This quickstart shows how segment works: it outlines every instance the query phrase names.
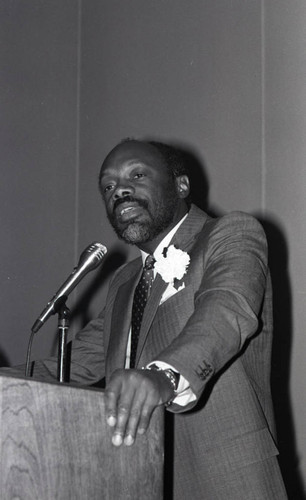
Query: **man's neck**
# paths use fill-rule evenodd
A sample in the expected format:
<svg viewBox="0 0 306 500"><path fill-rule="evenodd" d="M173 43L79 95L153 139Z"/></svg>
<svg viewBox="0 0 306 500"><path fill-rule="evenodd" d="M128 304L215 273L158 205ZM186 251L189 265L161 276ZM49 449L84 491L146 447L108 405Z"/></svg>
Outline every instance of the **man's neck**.
<svg viewBox="0 0 306 500"><path fill-rule="evenodd" d="M140 250L148 254L152 255L160 244L169 233L171 231L179 225L183 218L187 216L188 212L188 208L185 203L184 205L181 205L179 212L172 223L163 231L155 238L151 241L146 242L139 245L137 245Z"/></svg>
<svg viewBox="0 0 306 500"><path fill-rule="evenodd" d="M140 249L142 256L144 262L148 254L155 255L153 256L157 257L157 254L162 253L164 248L168 246L174 235L177 231L186 218L188 214L187 212L176 224L175 226L170 228L159 242L157 246L155 247L153 251L149 252L145 250L140 248Z"/></svg>

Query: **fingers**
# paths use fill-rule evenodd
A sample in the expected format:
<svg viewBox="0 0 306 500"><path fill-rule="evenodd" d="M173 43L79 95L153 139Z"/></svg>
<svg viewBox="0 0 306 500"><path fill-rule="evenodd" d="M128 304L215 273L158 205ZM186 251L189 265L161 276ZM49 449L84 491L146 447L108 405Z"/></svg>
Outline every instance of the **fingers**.
<svg viewBox="0 0 306 500"><path fill-rule="evenodd" d="M118 403L116 426L115 424L112 441L114 445L119 446L123 443L127 445L132 445L134 442L138 426L140 416L142 409L142 403L139 399L134 404L134 398L132 401L127 399L127 395L125 393Z"/></svg>
<svg viewBox="0 0 306 500"><path fill-rule="evenodd" d="M128 446L132 445L136 438L137 433L142 434L147 430L153 410L160 402L160 397L158 388L147 375L143 371L135 370L117 370L113 375L105 392L106 412L107 424L113 428L112 442L115 446L119 446L123 443Z"/></svg>
<svg viewBox="0 0 306 500"><path fill-rule="evenodd" d="M147 391L144 387L143 390L140 390L138 395L136 392L130 411L128 422L127 422L125 435L124 444L129 445L133 444L136 438L136 434L144 434L148 428L153 411L158 404L158 398L155 392Z"/></svg>
<svg viewBox="0 0 306 500"><path fill-rule="evenodd" d="M125 445L129 446L133 444L135 440L137 432L139 431L139 423L142 411L141 404L142 403L137 403L137 406L132 406L129 416L128 422L126 424L124 442Z"/></svg>

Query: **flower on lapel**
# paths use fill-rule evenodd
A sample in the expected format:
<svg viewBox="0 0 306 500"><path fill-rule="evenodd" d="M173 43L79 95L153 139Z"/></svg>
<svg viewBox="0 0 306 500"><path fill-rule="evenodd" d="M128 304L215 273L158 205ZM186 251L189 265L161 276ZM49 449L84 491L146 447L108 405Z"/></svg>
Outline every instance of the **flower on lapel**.
<svg viewBox="0 0 306 500"><path fill-rule="evenodd" d="M174 247L174 245L172 245L167 248L165 248L162 254L157 257L154 267L157 273L159 273L164 281L171 284L171 286L174 286L174 282L181 280L187 271L190 261L190 257L188 253Z"/></svg>

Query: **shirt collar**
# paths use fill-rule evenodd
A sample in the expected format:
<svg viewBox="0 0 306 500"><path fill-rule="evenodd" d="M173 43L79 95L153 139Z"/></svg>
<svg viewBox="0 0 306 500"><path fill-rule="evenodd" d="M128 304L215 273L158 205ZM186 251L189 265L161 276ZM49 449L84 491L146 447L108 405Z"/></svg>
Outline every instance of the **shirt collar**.
<svg viewBox="0 0 306 500"><path fill-rule="evenodd" d="M180 220L167 234L159 244L155 250L153 254L156 260L163 252L164 248L168 246L174 235L177 231L178 229L187 217L189 213L186 213ZM143 264L144 265L146 259L149 254L145 252L142 250L140 250Z"/></svg>

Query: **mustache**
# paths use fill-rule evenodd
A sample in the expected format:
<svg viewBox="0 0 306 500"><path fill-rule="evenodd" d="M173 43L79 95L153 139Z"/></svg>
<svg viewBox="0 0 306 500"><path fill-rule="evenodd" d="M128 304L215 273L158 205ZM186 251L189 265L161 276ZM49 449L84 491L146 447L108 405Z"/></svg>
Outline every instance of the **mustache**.
<svg viewBox="0 0 306 500"><path fill-rule="evenodd" d="M134 197L129 195L127 195L123 197L118 199L114 202L113 209L113 213L114 213L117 207L121 205L120 204L127 202L132 202L136 203L140 206L146 209L148 208L148 203L145 201Z"/></svg>

